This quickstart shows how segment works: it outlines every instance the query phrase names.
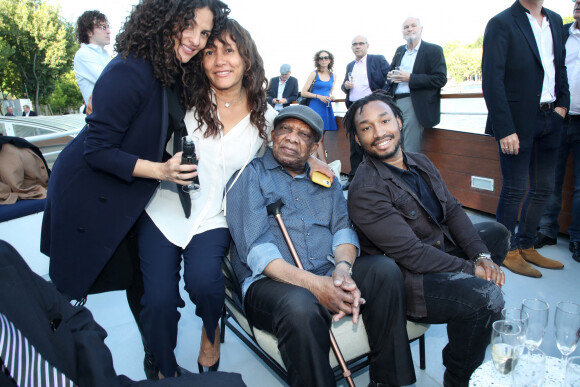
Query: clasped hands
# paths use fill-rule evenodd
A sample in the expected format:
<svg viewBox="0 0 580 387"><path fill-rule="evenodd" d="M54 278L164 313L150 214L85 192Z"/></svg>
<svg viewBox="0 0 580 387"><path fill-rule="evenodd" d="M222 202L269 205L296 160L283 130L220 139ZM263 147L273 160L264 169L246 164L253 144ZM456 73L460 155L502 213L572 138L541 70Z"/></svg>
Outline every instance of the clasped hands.
<svg viewBox="0 0 580 387"><path fill-rule="evenodd" d="M321 304L325 306L333 315L333 321L336 322L347 315L352 314L352 320L355 325L358 321L360 309L360 305L366 303L365 299L361 297L361 293L353 279L349 274L348 270L338 265L333 272L331 277L325 276L320 276L316 284L316 287L313 292Z"/></svg>
<svg viewBox="0 0 580 387"><path fill-rule="evenodd" d="M499 266L490 259L481 259L476 262L475 267L475 276L493 282L501 288L505 283L505 275Z"/></svg>
<svg viewBox="0 0 580 387"><path fill-rule="evenodd" d="M159 180L164 180L176 183L185 186L191 184L193 179L198 175L197 169L197 165L191 164L181 164L182 152L177 152L172 158L161 164L161 170Z"/></svg>

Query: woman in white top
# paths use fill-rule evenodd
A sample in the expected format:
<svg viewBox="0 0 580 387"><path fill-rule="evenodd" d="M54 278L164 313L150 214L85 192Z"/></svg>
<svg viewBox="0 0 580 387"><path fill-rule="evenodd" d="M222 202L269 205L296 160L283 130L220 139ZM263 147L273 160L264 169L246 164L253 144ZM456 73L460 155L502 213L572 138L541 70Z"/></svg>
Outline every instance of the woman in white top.
<svg viewBox="0 0 580 387"><path fill-rule="evenodd" d="M214 372L219 366L219 331L218 322L224 303L225 291L220 265L229 248L230 237L223 211L225 185L236 171L244 168L267 143L275 112L267 103L265 93L266 79L262 60L249 33L233 20L228 20L221 35L207 45L202 54L203 71L197 84L202 85L208 93L200 93L191 101L194 108L187 113L185 119L188 134L193 138L198 159L198 175L201 189L197 195L191 197L191 216L185 217L176 184L163 181L150 201L140 222L138 231L141 266L145 288L141 318L146 338L159 368L177 366L174 351L177 339L177 326L180 315L176 308L185 306L179 292L181 261L183 256L185 288L196 307L196 314L203 319L201 346L197 363L201 373L205 367Z"/></svg>

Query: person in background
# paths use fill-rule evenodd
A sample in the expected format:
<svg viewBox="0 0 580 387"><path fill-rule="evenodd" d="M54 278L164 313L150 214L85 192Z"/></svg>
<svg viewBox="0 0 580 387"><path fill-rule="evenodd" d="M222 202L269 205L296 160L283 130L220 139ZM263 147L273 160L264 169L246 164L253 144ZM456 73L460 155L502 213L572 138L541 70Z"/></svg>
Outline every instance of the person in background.
<svg viewBox="0 0 580 387"><path fill-rule="evenodd" d="M398 47L391 63L392 69L388 74L389 90L394 97L403 114L403 134L404 142L403 147L406 152L421 152L421 142L424 128L432 128L440 122L441 89L447 82L447 70L442 47L425 41L421 38L423 29L419 19L414 17L409 17L404 21L402 29L403 38L407 41L406 45Z"/></svg>
<svg viewBox="0 0 580 387"><path fill-rule="evenodd" d="M353 38L351 45L352 50L355 55L355 60L351 62L347 65L345 78L341 87L342 91L346 94L346 107L348 108L353 102L370 94L376 90L387 89L387 77L390 67L388 62L383 55L377 55L367 54L369 46L367 38L361 35L358 35ZM348 176L348 181L343 185L343 189L346 190L353 178L359 165L363 158L363 153L361 148L351 136L350 141L350 161L351 169Z"/></svg>
<svg viewBox="0 0 580 387"><path fill-rule="evenodd" d="M335 98L332 93L335 85L336 79L333 73L334 57L329 51L321 50L314 55L314 63L316 70L309 75L302 89L301 94L302 97L311 98L309 105L314 111L320 115L324 123L324 131L336 131L337 127L332 105ZM324 137L322 135L317 151L317 157L321 160L326 163L326 154L323 143Z"/></svg>
<svg viewBox="0 0 580 387"><path fill-rule="evenodd" d="M22 116L27 117L33 116L37 116L37 113L34 111L32 111L29 105L23 105L23 112Z"/></svg>
<svg viewBox="0 0 580 387"><path fill-rule="evenodd" d="M482 64L482 90L488 110L486 133L493 134L497 141L502 175L502 186L495 218L511 232L510 251L502 264L514 273L537 278L543 274L529 264L549 269L563 269L563 264L539 254L534 247L534 241L545 204L554 190L554 179L558 149L564 119L569 108L570 99L565 60L565 49L562 18L557 14L543 7L543 0L516 0L512 6L492 18L488 23L484 34Z"/></svg>
<svg viewBox="0 0 580 387"><path fill-rule="evenodd" d="M12 106L8 106L6 109L6 113L5 116L14 116L14 111Z"/></svg>
<svg viewBox="0 0 580 387"><path fill-rule="evenodd" d="M558 219L562 203L562 189L568 158L572 153L573 163L574 187L572 201L572 222L568 230L570 238L569 249L574 260L580 262L580 0L574 2L573 14L575 21L564 26L566 53L566 64L570 94L570 109L565 119L562 135L558 151L558 158L556 166L555 184L554 191L549 198L543 215L540 221L540 229L536 236L534 248L538 249L546 245L556 245L559 228Z"/></svg>
<svg viewBox="0 0 580 387"><path fill-rule="evenodd" d="M50 180L41 233L41 251L50 257L49 275L59 291L73 299L82 300L89 294L126 288L129 305L142 333L141 299L143 295L143 285L134 229L162 180L181 186L189 185L197 174L195 165L181 165L181 148L172 156L164 150L175 131L181 135L185 113L195 95L203 92L195 75L202 68L197 54L204 48L208 40L222 28L229 10L225 4L217 0L143 0L133 8L117 39L116 50L119 54L110 62L97 81L93 90L94 112L86 118L87 125L64 149L55 162ZM158 370L146 342L144 367L148 378L182 375L188 371L170 364L163 370ZM161 336L170 332L156 332Z"/></svg>
<svg viewBox="0 0 580 387"><path fill-rule="evenodd" d="M280 77L275 77L270 80L267 92L267 99L269 104L273 106L276 111L279 111L288 106L298 98L299 91L298 88L298 82L296 78L291 76L291 66L287 64L283 64L280 68Z"/></svg>
<svg viewBox="0 0 580 387"><path fill-rule="evenodd" d="M104 14L96 10L85 11L77 20L76 27L77 39L81 46L74 56L74 68L78 85L81 91L83 98L87 105L86 114L92 113L92 94L94 86L102 71L110 61L111 57L104 47L110 44L110 30L107 18Z"/></svg>

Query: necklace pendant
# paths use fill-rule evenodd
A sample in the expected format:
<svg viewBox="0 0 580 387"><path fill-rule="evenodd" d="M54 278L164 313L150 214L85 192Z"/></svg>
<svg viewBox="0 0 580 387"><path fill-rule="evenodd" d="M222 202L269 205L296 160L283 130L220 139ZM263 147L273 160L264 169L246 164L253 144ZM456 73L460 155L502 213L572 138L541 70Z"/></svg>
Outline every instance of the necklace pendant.
<svg viewBox="0 0 580 387"><path fill-rule="evenodd" d="M225 103L225 107L228 108L229 108L230 104L231 103Z"/></svg>

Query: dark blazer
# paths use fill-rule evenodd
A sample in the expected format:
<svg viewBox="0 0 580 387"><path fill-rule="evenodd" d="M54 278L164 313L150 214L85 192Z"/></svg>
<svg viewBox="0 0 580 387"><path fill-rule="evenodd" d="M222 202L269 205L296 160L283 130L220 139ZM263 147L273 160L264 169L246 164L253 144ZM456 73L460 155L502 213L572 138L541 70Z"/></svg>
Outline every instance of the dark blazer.
<svg viewBox="0 0 580 387"><path fill-rule="evenodd" d="M105 68L95 86L93 94L93 113L86 118L87 124L77 137L68 144L56 160L49 183L41 236L41 251L50 257L50 277L61 291L76 299L84 297L107 262L142 213L158 184L157 180L132 177L137 158L158 162L163 160L168 122L167 98L165 90L154 76L151 64L147 61L129 56L125 61L120 54Z"/></svg>
<svg viewBox="0 0 580 387"><path fill-rule="evenodd" d="M535 115L540 102L544 73L537 45L524 7L516 0L512 6L492 18L488 23L484 34L482 66L482 85L483 93L488 110L486 133L494 135L497 141L516 132L520 138L526 136L533 130ZM555 103L557 107L569 108L570 98L565 61L565 48L562 29L562 17L543 7L543 12L548 18L553 38L555 73Z"/></svg>
<svg viewBox="0 0 580 387"><path fill-rule="evenodd" d="M36 112L31 110L29 113L29 116L37 116L37 113ZM26 114L27 113L23 112L22 116L26 116Z"/></svg>
<svg viewBox="0 0 580 387"><path fill-rule="evenodd" d="M441 88L447 83L447 69L442 47L422 40L419 48L410 79L409 86L413 108L419 122L424 128L431 128L437 125L440 121L440 112ZM398 47L391 63L391 67L399 66L405 53L406 45ZM389 82L389 93L394 96L398 84Z"/></svg>
<svg viewBox="0 0 580 387"><path fill-rule="evenodd" d="M383 55L375 55L367 54L367 73L370 89L373 91L381 89L387 90L386 82L388 73L390 69L389 63L388 63ZM347 109L352 103L349 98L350 91L345 88L344 84L348 79L348 73L352 72L355 62L354 60L347 65L345 78L341 86L341 90L346 94L346 102Z"/></svg>
<svg viewBox="0 0 580 387"><path fill-rule="evenodd" d="M147 381L135 382L122 375L118 376L114 370L112 356L104 341L107 335L106 331L96 323L88 309L71 305L55 288L53 284L46 281L31 271L17 251L5 241L0 240L0 311L15 325L42 356L47 361L72 380L77 386L90 387L110 387L135 385L140 386L244 386L240 376L236 374L214 373L197 374L180 378L168 378L161 381ZM14 385L7 375L0 371L0 386Z"/></svg>
<svg viewBox="0 0 580 387"><path fill-rule="evenodd" d="M293 102L297 100L299 92L297 78L290 76L287 81L283 92L282 97L287 99L288 104L283 104L283 107L287 107ZM273 99L277 98L278 94L278 89L280 76L271 79L269 85L267 92L267 100L270 105L275 106Z"/></svg>

